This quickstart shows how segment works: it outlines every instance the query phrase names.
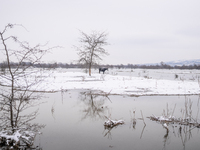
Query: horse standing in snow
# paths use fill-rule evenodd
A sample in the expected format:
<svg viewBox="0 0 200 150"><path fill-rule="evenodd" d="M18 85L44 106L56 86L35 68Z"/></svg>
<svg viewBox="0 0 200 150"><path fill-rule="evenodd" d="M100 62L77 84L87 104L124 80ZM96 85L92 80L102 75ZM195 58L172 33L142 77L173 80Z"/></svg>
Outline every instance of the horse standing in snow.
<svg viewBox="0 0 200 150"><path fill-rule="evenodd" d="M109 69L107 68L99 68L99 74L102 70L103 74L104 74L105 71Z"/></svg>

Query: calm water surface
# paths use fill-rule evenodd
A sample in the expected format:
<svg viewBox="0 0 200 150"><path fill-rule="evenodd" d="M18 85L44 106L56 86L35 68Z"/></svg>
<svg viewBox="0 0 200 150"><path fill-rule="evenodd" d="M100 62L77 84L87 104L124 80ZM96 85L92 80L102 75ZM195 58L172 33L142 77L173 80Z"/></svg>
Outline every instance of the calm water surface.
<svg viewBox="0 0 200 150"><path fill-rule="evenodd" d="M195 119L198 113L198 108L199 96L156 96L142 97L112 96L107 97L94 95L89 91L69 91L61 93L61 92L49 94L46 94L42 104L39 105L39 114L34 122L47 125L41 130L42 134L36 137L35 144L40 146L44 150L66 149L67 150L107 150L111 149L116 150L159 150L163 149L170 150L199 150L200 144L200 132L198 128L191 128L183 126L180 132L180 125L169 125L169 132L160 124L147 118L153 114L158 116L162 115L164 109L166 110L168 104L169 114L175 108L174 116L180 117L182 113L181 112L185 107L185 99L189 99L193 102L192 107L192 113ZM123 119L126 124L109 129L105 129L104 125L103 125L106 120L104 116L114 119ZM135 110L135 117L137 121L134 127L132 121L134 117L133 111ZM141 119L141 110L144 117L145 125Z"/></svg>

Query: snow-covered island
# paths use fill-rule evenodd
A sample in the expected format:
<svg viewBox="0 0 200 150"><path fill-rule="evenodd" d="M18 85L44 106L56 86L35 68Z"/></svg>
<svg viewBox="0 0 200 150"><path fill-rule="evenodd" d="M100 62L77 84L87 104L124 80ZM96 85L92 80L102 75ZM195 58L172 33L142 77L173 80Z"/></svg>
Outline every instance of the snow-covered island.
<svg viewBox="0 0 200 150"><path fill-rule="evenodd" d="M200 94L200 83L198 80L196 81L176 80L157 79L141 77L125 76L113 74L100 74L96 71L90 76L82 71L84 70L76 71L69 71L58 69L53 72L46 80L46 86L42 85L44 91L49 91L72 90L92 90L99 94L103 94L107 93L115 95L123 95L136 96L159 95L189 95Z"/></svg>

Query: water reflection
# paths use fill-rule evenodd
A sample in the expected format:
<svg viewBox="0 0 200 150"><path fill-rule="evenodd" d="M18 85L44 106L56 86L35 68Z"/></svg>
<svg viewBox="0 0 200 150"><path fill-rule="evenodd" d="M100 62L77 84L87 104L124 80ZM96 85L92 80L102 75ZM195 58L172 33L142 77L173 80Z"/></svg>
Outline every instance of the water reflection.
<svg viewBox="0 0 200 150"><path fill-rule="evenodd" d="M0 147L4 149L8 149L12 148L19 149L30 147L33 149L39 149L38 147L34 147L33 145L35 136L39 133L40 129L45 127L45 125L41 125L36 123L30 123L37 117L38 113L38 109L34 109L39 103L34 99L37 97L30 97L34 95L29 95L28 96L26 92L21 92L13 101L9 96L4 98L0 103L0 108L1 112L0 113L1 117L0 122ZM27 111L27 110L32 109L31 113Z"/></svg>
<svg viewBox="0 0 200 150"><path fill-rule="evenodd" d="M166 128L166 133L163 138L163 149L168 149L167 146L169 146L171 142L177 138L178 138L178 141L180 141L182 145L184 150L186 149L187 142L188 144L190 140L193 140L193 135L192 130L196 129L193 126L193 128L189 126L185 126L184 124L184 126L180 125L181 126L172 126L172 130L171 127L168 131ZM197 132L198 134L198 130L196 130Z"/></svg>
<svg viewBox="0 0 200 150"><path fill-rule="evenodd" d="M83 120L89 118L93 120L93 121L98 120L105 120L105 119L106 114L109 114L111 116L110 110L108 106L105 106L105 101L109 101L111 102L108 95L99 95L94 93L96 92L92 91L87 91L85 92L80 92L80 94L79 99L84 103L84 107L82 111L83 112L83 116L81 120ZM108 127L104 126L104 130L103 133L105 138L106 136L110 139L112 139L111 131L112 129L117 127L118 126Z"/></svg>
<svg viewBox="0 0 200 150"><path fill-rule="evenodd" d="M170 144L176 140L176 141L181 142L181 146L182 145L184 150L187 149L186 146L188 147L188 145L191 146L191 141L197 140L195 138L199 133L199 126L200 128L199 120L198 115L199 117L199 98L198 96L197 104L197 108L192 107L193 102L189 97L185 97L184 108L182 108L180 109L180 113L181 117L179 118L174 117L173 115L174 110L171 115L169 112L167 116L164 112L163 117L164 115L167 119L162 118L163 120L156 121L158 122L156 123L162 124L164 129L166 130L166 133L163 138L163 149L167 149L167 148ZM173 119L170 119L170 116L173 116ZM194 116L193 113L193 112L196 112Z"/></svg>
<svg viewBox="0 0 200 150"><path fill-rule="evenodd" d="M82 111L83 112L83 116L81 120L83 120L89 118L93 120L97 120L101 119L99 120L105 119L105 115L109 110L108 106L104 106L106 100L109 100L109 97L107 95L105 96L94 94L93 91L88 91L86 92L80 92L80 97L79 97L82 102L84 103L84 107Z"/></svg>
<svg viewBox="0 0 200 150"><path fill-rule="evenodd" d="M192 128L189 126L181 126L179 127L177 132L179 133L177 134L180 139L181 139L181 143L182 143L184 150L186 146L186 143L190 141L191 140L193 136L192 135L192 130L196 128Z"/></svg>
<svg viewBox="0 0 200 150"><path fill-rule="evenodd" d="M169 131L170 130L166 129L166 133L163 138L164 139L163 142L163 150L166 149L166 145L170 144L168 143L170 138L169 137Z"/></svg>
<svg viewBox="0 0 200 150"><path fill-rule="evenodd" d="M43 99L48 102L44 105L40 105L39 116L35 119L48 125L44 128L40 143L43 149L89 149L87 150L96 149L109 149L112 147L113 150L126 149L166 149L177 149L181 150L186 149L199 149L199 144L198 139L200 138L199 129L186 127L184 125L174 124L168 124L169 130L165 130L159 122L154 122L146 118L147 117L152 114L160 115L168 102L171 112L173 111L174 103L177 103L176 108L175 115L182 115L180 111L185 102L183 97L178 98L174 97L140 97L136 98L108 95L112 102L105 96L96 95L94 92L88 91L81 92L73 91L63 93L63 95L56 93L48 94L49 99ZM126 124L110 128L104 127L103 123L106 119L103 117L106 116L112 119L123 119ZM142 109L146 126L144 125L140 111ZM197 99L196 95L193 99L193 105L196 106ZM194 117L196 118L197 111L196 107L193 110ZM20 114L26 115L25 110ZM56 117L56 122L52 117L52 115ZM31 109L36 111L36 107ZM149 109L145 109L147 105ZM89 140L91 144L87 144ZM137 99L134 102L133 99ZM36 137L35 144L37 141ZM34 101L34 105L36 105ZM108 115L112 115L112 117Z"/></svg>
<svg viewBox="0 0 200 150"><path fill-rule="evenodd" d="M117 126L112 127L108 127L104 126L104 132L103 130L104 137L107 137L108 139L112 139L112 135L111 131L113 128L117 128Z"/></svg>

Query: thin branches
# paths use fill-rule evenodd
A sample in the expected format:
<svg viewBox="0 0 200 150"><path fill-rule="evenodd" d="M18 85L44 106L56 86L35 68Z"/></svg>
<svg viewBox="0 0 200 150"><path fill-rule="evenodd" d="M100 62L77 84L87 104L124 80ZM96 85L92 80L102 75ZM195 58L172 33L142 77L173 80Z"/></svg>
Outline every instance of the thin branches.
<svg viewBox="0 0 200 150"><path fill-rule="evenodd" d="M141 109L141 114L144 125L145 127L146 125L146 123L145 123L142 111Z"/></svg>
<svg viewBox="0 0 200 150"><path fill-rule="evenodd" d="M91 75L91 68L93 64L97 63L102 60L102 56L107 55L108 55L108 53L103 47L103 46L108 45L107 40L107 36L108 34L104 32L100 33L101 32L93 32L89 35L81 31L80 32L81 36L79 39L80 44L81 42L81 46L77 47L75 47L78 52L79 58L78 62L81 63L85 64L89 69L89 75Z"/></svg>
<svg viewBox="0 0 200 150"><path fill-rule="evenodd" d="M27 128L27 125L29 125L31 120L33 120L37 116L38 110L36 110L29 114L24 115L20 115L21 112L37 104L33 101L41 97L40 93L36 93L40 88L40 83L44 81L46 76L48 76L48 74L45 75L45 70L39 69L34 71L29 69L34 65L41 62L42 57L53 48L45 48L47 44L43 45L39 44L33 47L30 46L28 42L21 42L16 36L12 36L4 37L7 30L12 28L16 25L12 24L8 24L0 34L0 38L3 49L0 51L3 51L3 55L5 56L6 60L5 64L8 69L8 71L3 74L0 74L0 109L3 114L4 118L1 118L0 125L3 125L6 130L1 132L5 133L9 133L10 137L17 133L16 132L20 131L20 132ZM10 46L8 42L10 40L17 45L14 50L7 47ZM13 67L11 60L17 61ZM23 138L19 136L19 140L14 142L19 142ZM34 139L33 137L28 143L32 143ZM52 47L55 48L57 47Z"/></svg>

